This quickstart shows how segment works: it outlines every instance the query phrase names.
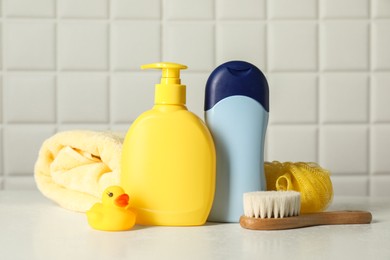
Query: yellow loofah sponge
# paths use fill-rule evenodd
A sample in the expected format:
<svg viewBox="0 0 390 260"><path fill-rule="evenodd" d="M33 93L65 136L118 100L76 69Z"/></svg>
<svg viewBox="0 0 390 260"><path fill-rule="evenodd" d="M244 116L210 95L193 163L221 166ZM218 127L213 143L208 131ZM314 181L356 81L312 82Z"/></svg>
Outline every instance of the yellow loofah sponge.
<svg viewBox="0 0 390 260"><path fill-rule="evenodd" d="M319 212L325 210L331 203L333 196L333 188L329 171L325 170L315 163L310 163L298 162L294 163L290 162L286 162L282 163L277 161L265 162L265 170L267 185L267 190L293 190L301 192L301 213L306 213Z"/></svg>

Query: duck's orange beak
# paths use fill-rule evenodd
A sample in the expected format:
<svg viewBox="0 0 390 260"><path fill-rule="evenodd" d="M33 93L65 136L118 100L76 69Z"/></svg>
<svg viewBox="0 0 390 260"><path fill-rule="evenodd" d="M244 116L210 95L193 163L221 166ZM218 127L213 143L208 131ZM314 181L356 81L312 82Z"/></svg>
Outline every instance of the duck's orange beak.
<svg viewBox="0 0 390 260"><path fill-rule="evenodd" d="M119 196L115 199L115 204L120 207L126 207L128 204L129 200L129 196L125 193Z"/></svg>

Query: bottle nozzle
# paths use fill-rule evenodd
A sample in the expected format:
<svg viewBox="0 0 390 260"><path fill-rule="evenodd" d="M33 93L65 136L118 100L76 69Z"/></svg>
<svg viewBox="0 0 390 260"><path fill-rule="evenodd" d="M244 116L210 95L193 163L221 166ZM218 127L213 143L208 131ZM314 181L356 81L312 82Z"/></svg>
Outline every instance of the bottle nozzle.
<svg viewBox="0 0 390 260"><path fill-rule="evenodd" d="M142 64L141 69L161 69L162 71L161 84L180 84L180 70L183 69L187 69L187 66L180 64L168 62L161 62L159 63L155 63L143 65Z"/></svg>
<svg viewBox="0 0 390 260"><path fill-rule="evenodd" d="M186 99L185 94L185 85L181 85L180 74L180 69L187 69L187 66L180 64L168 62L162 62L158 63L155 63L143 65L142 64L141 69L162 69L162 75L160 84L156 84L156 88L155 101L156 104L185 104Z"/></svg>

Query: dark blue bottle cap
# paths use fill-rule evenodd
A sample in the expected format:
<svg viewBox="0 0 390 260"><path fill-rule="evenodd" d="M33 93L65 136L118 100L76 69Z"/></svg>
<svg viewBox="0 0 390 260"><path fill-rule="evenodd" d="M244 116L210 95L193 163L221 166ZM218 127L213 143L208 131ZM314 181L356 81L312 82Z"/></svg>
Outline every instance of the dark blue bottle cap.
<svg viewBox="0 0 390 260"><path fill-rule="evenodd" d="M218 66L210 75L206 84L205 97L205 112L211 108L217 103L223 99L232 96L238 95L247 96L259 102L268 113L269 109L269 89L267 81L264 75L257 67L250 63L242 61L230 61Z"/></svg>

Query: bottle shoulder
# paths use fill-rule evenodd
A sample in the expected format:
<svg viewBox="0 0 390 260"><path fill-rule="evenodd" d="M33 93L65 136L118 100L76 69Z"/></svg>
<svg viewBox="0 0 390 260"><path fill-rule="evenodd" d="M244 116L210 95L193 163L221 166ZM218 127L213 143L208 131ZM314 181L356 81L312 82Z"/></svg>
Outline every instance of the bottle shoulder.
<svg viewBox="0 0 390 260"><path fill-rule="evenodd" d="M211 134L205 123L195 114L187 110L179 110L172 112L166 112L156 111L152 109L141 114L133 123L130 127L126 135L125 142L124 140L125 145L130 142L133 143L139 143L152 141L165 142L179 142L187 144L196 142L213 144L213 142Z"/></svg>
<svg viewBox="0 0 390 260"><path fill-rule="evenodd" d="M167 111L161 111L154 109L143 112L133 123L131 127L136 126L150 125L159 124L157 125L164 124L172 124L173 127L185 124L198 125L201 127L206 127L202 119L192 112L184 109L173 111L165 112Z"/></svg>
<svg viewBox="0 0 390 260"><path fill-rule="evenodd" d="M153 111L146 111L131 125L124 141L124 146L126 149L142 147L143 150L148 149L144 147L152 147L156 151L160 149L168 150L174 154L173 150L178 151L186 150L190 147L198 147L195 149L203 151L202 154L210 154L214 153L214 143L210 132L205 123L195 114L187 110L182 110L168 113L164 113Z"/></svg>

